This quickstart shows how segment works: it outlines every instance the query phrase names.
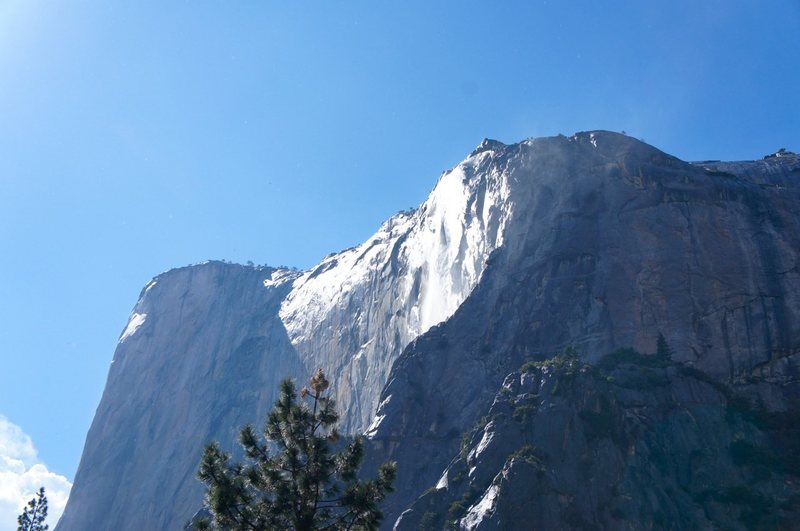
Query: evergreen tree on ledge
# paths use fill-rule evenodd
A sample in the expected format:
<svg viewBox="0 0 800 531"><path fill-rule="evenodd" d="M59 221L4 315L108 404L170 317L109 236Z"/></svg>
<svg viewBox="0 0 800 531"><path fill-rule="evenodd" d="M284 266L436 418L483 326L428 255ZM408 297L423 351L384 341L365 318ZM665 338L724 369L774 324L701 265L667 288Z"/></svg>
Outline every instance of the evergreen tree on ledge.
<svg viewBox="0 0 800 531"><path fill-rule="evenodd" d="M395 463L383 463L376 479L359 480L357 474L364 455L364 446L361 438L348 439L339 453L331 453L330 444L339 438L334 426L339 417L333 399L326 394L329 384L321 368L300 392L299 400L293 380L287 379L280 383L280 396L268 417L262 438L258 436L251 425L246 425L239 434L246 456L245 463L231 463L231 457L214 442L206 446L197 477L207 485L205 505L212 516L211 520L199 520L195 529L268 530L376 530L383 517L378 505L392 489L396 471Z"/></svg>

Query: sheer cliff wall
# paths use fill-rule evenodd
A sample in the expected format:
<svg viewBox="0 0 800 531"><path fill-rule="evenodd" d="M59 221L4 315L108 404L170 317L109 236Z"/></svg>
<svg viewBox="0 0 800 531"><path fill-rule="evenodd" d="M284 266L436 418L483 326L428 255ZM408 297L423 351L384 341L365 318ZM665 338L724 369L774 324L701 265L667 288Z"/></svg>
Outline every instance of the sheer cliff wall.
<svg viewBox="0 0 800 531"><path fill-rule="evenodd" d="M329 256L309 271L249 267L213 262L166 272L147 284L122 334L59 530L108 529L172 529L181 527L201 504L202 489L194 476L203 444L212 438L233 449L237 429L246 422L260 423L275 397L277 382L287 376L303 379L319 366L329 371L347 432L368 432L376 459L395 458L400 464L398 491L388 507L389 524L440 476L457 451L459 438L487 411L503 379L527 360L544 359L571 344L591 363L619 346L652 352L659 331L668 337L678 361L743 390L773 410L787 410L796 398L800 331L800 267L800 160L791 154L738 163L687 163L629 137L604 131L526 141L511 145L486 140L458 166L442 175L428 199L418 209L393 216L364 244Z"/></svg>

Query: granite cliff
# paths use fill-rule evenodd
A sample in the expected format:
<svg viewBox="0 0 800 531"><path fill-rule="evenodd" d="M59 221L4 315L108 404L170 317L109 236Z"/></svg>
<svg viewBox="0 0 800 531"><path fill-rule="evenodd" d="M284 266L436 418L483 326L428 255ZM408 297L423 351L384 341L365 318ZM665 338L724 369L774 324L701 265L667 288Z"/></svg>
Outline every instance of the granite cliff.
<svg viewBox="0 0 800 531"><path fill-rule="evenodd" d="M301 379L320 365L331 373L347 432L368 434L372 464L388 458L399 462L398 490L387 505L387 524L405 528L454 524L466 528L579 527L649 529L670 521L691 527L733 527L790 518L798 487L785 425L800 409L798 370L800 345L800 157L784 151L757 161L687 163L624 135L602 131L524 141L513 146L485 140L464 162L444 174L421 207L392 217L363 245L331 255L309 271L247 267L213 262L167 272L147 284L120 339L60 529L179 529L200 505L202 489L193 478L203 442L213 438L232 448L237 426L261 418L273 400L277 381L288 375ZM653 353L659 332L668 338L674 357L656 367L642 355L609 365L608 354L625 347ZM581 355L567 368L539 364L570 345ZM642 378L653 378L652 386L635 387ZM720 426L713 434L702 433L705 425ZM686 472L685 459L697 459Z"/></svg>
<svg viewBox="0 0 800 531"><path fill-rule="evenodd" d="M560 355L545 362L531 362L507 376L488 411L462 439L459 450L436 483L426 490L398 520L397 530L458 528L477 529L792 529L800 519L800 458L800 431L798 411L769 412L702 372L682 364L629 350L618 350L592 365Z"/></svg>

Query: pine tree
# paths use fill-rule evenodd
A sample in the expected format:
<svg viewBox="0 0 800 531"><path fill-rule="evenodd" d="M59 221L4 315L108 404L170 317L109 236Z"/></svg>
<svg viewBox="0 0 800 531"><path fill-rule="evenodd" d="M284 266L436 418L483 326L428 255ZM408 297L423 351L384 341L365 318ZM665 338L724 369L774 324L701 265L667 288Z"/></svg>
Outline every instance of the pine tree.
<svg viewBox="0 0 800 531"><path fill-rule="evenodd" d="M47 517L48 505L44 487L41 487L34 498L29 501L27 506L17 518L18 526L17 531L47 531L50 527L43 523Z"/></svg>
<svg viewBox="0 0 800 531"><path fill-rule="evenodd" d="M332 454L330 445L339 438L334 426L339 417L333 400L326 392L330 384L320 369L301 392L299 400L293 381L288 379L280 383L280 396L268 417L262 439L249 424L241 430L240 439L246 458L245 463L231 463L231 456L214 443L206 446L197 477L207 485L205 504L212 517L211 521L202 520L195 526L199 529L262 530L289 529L300 531L316 529L336 530L377 529L382 519L379 504L391 490L397 469L393 463L383 463L376 479L360 480L356 477L365 452L362 438L353 438L343 442L343 450Z"/></svg>
<svg viewBox="0 0 800 531"><path fill-rule="evenodd" d="M672 357L672 351L667 342L663 334L659 332L657 339L657 346L656 353L658 357L666 361L671 361Z"/></svg>

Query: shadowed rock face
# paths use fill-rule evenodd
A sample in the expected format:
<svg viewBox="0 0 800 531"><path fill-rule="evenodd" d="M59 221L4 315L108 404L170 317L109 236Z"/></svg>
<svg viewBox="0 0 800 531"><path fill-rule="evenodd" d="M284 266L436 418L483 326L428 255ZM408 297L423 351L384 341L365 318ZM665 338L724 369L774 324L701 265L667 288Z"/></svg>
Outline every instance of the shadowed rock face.
<svg viewBox="0 0 800 531"><path fill-rule="evenodd" d="M370 432L376 460L393 459L399 462L398 492L389 503L388 516L395 519L422 492L436 483L446 465L457 452L460 437L486 412L504 378L527 360L548 358L571 343L590 362L618 348L632 346L644 352L653 352L659 330L668 337L676 358L736 387L771 410L785 410L797 403L800 301L798 261L800 256L800 190L797 185L800 163L796 156L747 163L706 165L686 163L627 137L605 132L530 141L497 152L497 163L513 167L511 197L530 206L511 219L505 245L492 255L481 282L450 319L413 342L394 364L378 411L379 425Z"/></svg>
<svg viewBox="0 0 800 531"><path fill-rule="evenodd" d="M214 437L231 449L239 425L260 420L274 399L277 382L287 375L302 379L319 365L329 369L348 430L369 433L373 464L388 458L399 461L398 492L389 501L386 520L391 523L438 479L457 453L460 439L490 407L503 380L527 360L546 358L570 344L590 363L621 346L652 352L659 331L668 338L677 362L694 366L772 412L795 408L800 347L800 187L800 158L786 153L759 161L686 163L628 137L604 131L526 141L509 146L487 140L455 169L444 174L427 201L415 211L397 214L363 245L330 256L307 273L210 263L161 274L145 288L116 351L106 389L89 434L71 498L58 530L179 528L200 505L201 487L193 478L203 443Z"/></svg>
<svg viewBox="0 0 800 531"><path fill-rule="evenodd" d="M782 448L780 439L764 422L764 413L741 407L747 403L726 387L683 365L625 351L608 356L596 368L576 361L534 364L507 376L486 416L464 437L461 448L432 489L426 491L399 520L397 529L441 529L447 525L471 529L714 529L791 528L799 519L800 461L793 452L800 444ZM797 422L798 414L782 414L781 422ZM800 427L788 426L795 438L800 434Z"/></svg>

